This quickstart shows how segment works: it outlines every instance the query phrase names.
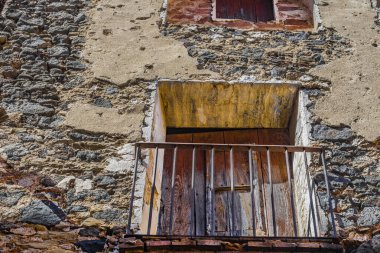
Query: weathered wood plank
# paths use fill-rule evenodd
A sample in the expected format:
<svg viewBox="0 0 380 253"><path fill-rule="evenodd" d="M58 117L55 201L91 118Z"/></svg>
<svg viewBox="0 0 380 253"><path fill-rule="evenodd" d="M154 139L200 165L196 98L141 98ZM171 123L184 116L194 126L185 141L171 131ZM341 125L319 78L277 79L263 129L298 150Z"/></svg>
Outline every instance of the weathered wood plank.
<svg viewBox="0 0 380 253"><path fill-rule="evenodd" d="M191 185L191 164L192 158L191 150L178 149L177 154L177 167L176 172L174 193L173 231L174 234L183 235L188 235L190 228L190 213ZM162 199L163 205L161 209L161 215L160 219L161 225L161 233L166 234L168 233L170 206L170 190L172 170L173 151L165 150L164 162L162 192ZM192 142L192 134L177 134L175 135L167 135L167 141Z"/></svg>
<svg viewBox="0 0 380 253"><path fill-rule="evenodd" d="M237 192L236 195L235 205L237 224L237 229L241 235L252 235L252 206L250 194ZM234 170L235 185L249 185L249 164L248 155L246 151L235 150L234 155L234 160L235 172ZM251 129L249 130L244 130L224 131L225 143L240 144L254 144L258 142L257 129ZM263 234L265 230L262 217L263 210L262 205L260 202L260 188L255 188L255 196L257 197L256 208L256 218L257 216L256 224L258 224L256 234ZM258 156L252 157L256 170L259 168ZM226 167L229 167L229 156L226 154Z"/></svg>
<svg viewBox="0 0 380 253"><path fill-rule="evenodd" d="M195 227L196 235L206 235L206 169L205 160L206 162L205 154L205 150L197 150L196 154L195 187ZM202 134L192 134L193 142L203 141Z"/></svg>
<svg viewBox="0 0 380 253"><path fill-rule="evenodd" d="M283 152L271 152L271 163L272 175L273 191L275 211L275 217L277 236L293 236L293 229L289 190L287 179L288 181L286 166L285 157ZM265 209L270 235L273 235L273 230L271 200L269 194L270 190L268 174L268 164L266 152L260 152L261 161L264 186ZM258 132L259 144L268 144L285 145L289 143L289 137L286 129L259 129Z"/></svg>
<svg viewBox="0 0 380 253"><path fill-rule="evenodd" d="M215 193L215 224L216 228L215 230L217 235L228 235L228 222L227 217L229 217L228 200L228 195L227 191L222 193ZM215 187L223 187L228 186L228 182L226 176L228 173L225 168L224 151L215 151L215 157L214 164L215 168L214 177L215 181L214 183ZM223 132L209 132L205 133L200 133L194 134L194 139L199 140L208 143L224 143ZM205 164L207 175L207 187L209 190L210 184L211 158L211 154L208 150L204 151L205 157ZM207 224L211 224L210 218L211 209L210 194L208 194L206 211L207 209Z"/></svg>

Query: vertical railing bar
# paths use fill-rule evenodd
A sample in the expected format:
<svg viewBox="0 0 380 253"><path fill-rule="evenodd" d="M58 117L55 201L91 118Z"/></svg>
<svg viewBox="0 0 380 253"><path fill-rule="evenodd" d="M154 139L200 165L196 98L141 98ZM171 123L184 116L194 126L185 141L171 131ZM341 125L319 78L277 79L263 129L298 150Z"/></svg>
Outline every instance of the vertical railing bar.
<svg viewBox="0 0 380 253"><path fill-rule="evenodd" d="M308 166L307 157L305 149L303 151L305 168L306 170L306 176L308 188L309 194L310 206L312 214L313 225L314 235L316 237L318 237L316 220L315 213L314 204L312 194L313 194L312 191L311 187L309 170Z"/></svg>
<svg viewBox="0 0 380 253"><path fill-rule="evenodd" d="M272 218L273 232L273 236L277 236L277 231L275 217L275 208L274 203L273 186L272 177L271 160L269 147L267 147L267 156L268 172L269 176L270 192L271 205L272 213Z"/></svg>
<svg viewBox="0 0 380 253"><path fill-rule="evenodd" d="M288 182L290 194L290 199L292 211L293 225L294 232L294 236L296 237L298 236L297 229L296 214L295 210L294 197L294 193L293 180L290 168L289 155L288 150L289 149L285 148L285 153L287 172L288 178Z"/></svg>
<svg viewBox="0 0 380 253"><path fill-rule="evenodd" d="M311 215L309 211L308 214L308 226L307 233L307 237L311 237ZM310 206L309 207L310 209Z"/></svg>
<svg viewBox="0 0 380 253"><path fill-rule="evenodd" d="M248 154L249 164L250 182L250 187L251 201L251 205L252 211L251 209L252 217L252 221L253 235L255 238L256 234L256 218L255 207L254 188L254 180L253 167L252 152L252 148L249 148Z"/></svg>
<svg viewBox="0 0 380 253"><path fill-rule="evenodd" d="M211 196L211 235L214 235L215 233L215 219L214 215L215 203L215 198L214 179L215 161L215 148L213 147L211 151L211 176L210 180Z"/></svg>
<svg viewBox="0 0 380 253"><path fill-rule="evenodd" d="M233 151L233 147L231 147L230 150L230 177L231 183L230 181L231 193L231 229L230 234L231 236L234 235L235 231L235 216L234 197L234 193L235 189L234 180L234 164Z"/></svg>
<svg viewBox="0 0 380 253"><path fill-rule="evenodd" d="M192 168L191 187L191 218L190 235L196 235L196 229L195 222L196 224L195 213L195 191L194 187L195 183L195 176L196 158L196 146L193 147L192 158Z"/></svg>
<svg viewBox="0 0 380 253"><path fill-rule="evenodd" d="M134 170L132 186L131 193L131 197L129 209L128 223L127 228L127 233L130 234L131 232L131 226L133 211L133 204L134 200L135 190L137 175L138 163L140 152L140 147L136 145L135 148L135 159Z"/></svg>
<svg viewBox="0 0 380 253"><path fill-rule="evenodd" d="M335 220L333 212L332 200L330 192L330 187L328 178L327 169L325 161L325 151L323 150L320 155L321 155L321 157L323 168L325 180L327 194L329 202L329 209L331 217L331 221L333 230L334 237L338 236L337 235L335 223Z"/></svg>
<svg viewBox="0 0 380 253"><path fill-rule="evenodd" d="M263 180L261 182L261 189L262 189L261 193L261 197L263 200L263 215L264 220L262 222L263 227L268 233L268 237L269 235L269 224L268 211L269 207L267 203L266 194L266 186L265 184L263 175L262 174Z"/></svg>
<svg viewBox="0 0 380 253"><path fill-rule="evenodd" d="M317 189L316 185L313 180L311 183L311 189L313 190L314 194L315 211L315 215L317 218L317 224L321 224L321 216L319 212L318 204L319 204L317 197ZM320 229L318 226L319 231L318 229L318 233L320 236L321 232Z"/></svg>
<svg viewBox="0 0 380 253"><path fill-rule="evenodd" d="M314 193L314 200L316 212L317 224L321 224L320 211L319 213L318 202L319 204L317 197L317 191L316 186L313 180L312 182L312 190ZM320 228L318 225L318 232L319 236L321 233Z"/></svg>
<svg viewBox="0 0 380 253"><path fill-rule="evenodd" d="M177 155L177 151L178 147L176 146L175 145L173 157L172 173L171 190L170 210L170 215L169 220L170 218L169 225L169 235L172 235L173 223L173 211L174 193L175 182L176 172L176 167Z"/></svg>
<svg viewBox="0 0 380 253"><path fill-rule="evenodd" d="M150 199L149 209L148 224L147 235L150 235L151 225L152 218L152 214L154 202L154 195L156 176L157 167L158 151L158 145L155 149L154 161L154 165L152 177L153 177L151 188L151 192Z"/></svg>

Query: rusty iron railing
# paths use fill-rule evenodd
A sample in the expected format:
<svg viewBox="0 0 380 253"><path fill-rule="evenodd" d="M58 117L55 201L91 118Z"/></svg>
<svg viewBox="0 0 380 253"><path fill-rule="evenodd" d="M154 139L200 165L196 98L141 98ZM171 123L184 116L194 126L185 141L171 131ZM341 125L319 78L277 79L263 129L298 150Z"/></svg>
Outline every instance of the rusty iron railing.
<svg viewBox="0 0 380 253"><path fill-rule="evenodd" d="M150 190L149 208L147 230L147 235L151 234L153 202L155 192L157 172L157 162L159 150L164 150L173 149L173 154L171 184L170 193L169 235L173 235L173 208L175 185L176 167L177 153L179 149L192 149L191 180L191 191L192 195L191 206L191 223L189 236L195 236L195 223L194 219L195 215L195 193L194 189L195 181L196 159L196 150L208 150L210 153L210 169L211 211L210 224L207 224L211 229L210 235L215 236L215 221L214 217L215 213L215 187L214 183L215 165L215 151L229 151L230 160L230 185L229 189L232 204L236 188L234 181L234 151L247 152L249 164L249 183L252 219L253 236L256 237L256 230L254 184L254 169L252 155L255 152L266 152L269 184L270 206L273 227L273 231L272 237L277 237L276 225L276 211L274 203L272 175L271 156L271 152L282 152L285 157L292 215L294 233L292 237L299 237L298 233L296 217L297 217L294 196L295 187L292 176L292 172L293 166L290 162L290 156L299 153L303 158L303 166L305 167L308 195L310 203L310 208L309 221L312 220L312 229L309 223L308 231L313 229L314 237L319 237L316 214L318 212L317 208L314 204L316 194L310 174L307 153L311 153L318 154L323 172L325 188L328 200L328 214L330 218L332 234L336 237L336 229L329 183L325 158L325 152L323 148L282 145L260 145L238 144L220 144L198 143L175 143L171 142L165 143L145 142L135 143L135 162L127 228L127 233L132 233L131 228L133 212L133 205L135 198L137 172L142 149L154 150L153 162L152 183ZM234 217L234 205L231 204L231 216ZM232 226L230 227L235 228L234 218L231 218ZM230 235L235 236L232 232Z"/></svg>

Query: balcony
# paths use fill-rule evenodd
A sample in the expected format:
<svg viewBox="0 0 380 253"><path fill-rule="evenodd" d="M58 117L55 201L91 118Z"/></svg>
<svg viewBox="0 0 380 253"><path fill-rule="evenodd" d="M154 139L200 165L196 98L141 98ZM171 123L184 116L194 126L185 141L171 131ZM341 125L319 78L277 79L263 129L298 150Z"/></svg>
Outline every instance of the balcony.
<svg viewBox="0 0 380 253"><path fill-rule="evenodd" d="M181 245L186 249L201 251L213 246L215 251L224 250L222 242L241 244L240 251L248 250L293 252L297 251L308 252L341 252L341 247L336 244L336 229L323 148L279 145L189 143L166 142L168 143L136 143L134 174L130 202L128 226L128 236L121 245L121 249L130 250L138 248L146 250L178 250ZM136 197L136 177L141 166L146 169L144 196ZM322 182L315 183L311 176L311 172L324 176ZM322 195L328 198L327 205L321 206L318 198ZM135 198L143 198L142 205L136 205ZM140 209L141 217L136 217L133 213ZM141 218L136 230L134 219ZM140 242L136 247L136 240ZM183 244L183 239L188 242Z"/></svg>

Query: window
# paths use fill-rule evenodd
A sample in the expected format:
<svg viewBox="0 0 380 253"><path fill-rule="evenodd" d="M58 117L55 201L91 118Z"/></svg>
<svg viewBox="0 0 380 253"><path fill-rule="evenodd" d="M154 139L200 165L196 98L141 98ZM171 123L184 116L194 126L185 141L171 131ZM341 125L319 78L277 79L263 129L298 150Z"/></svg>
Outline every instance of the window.
<svg viewBox="0 0 380 253"><path fill-rule="evenodd" d="M203 24L207 26L223 26L237 29L252 30L272 30L285 28L290 30L309 29L314 28L314 21L313 17L314 9L314 0L168 0L166 20L169 24Z"/></svg>

